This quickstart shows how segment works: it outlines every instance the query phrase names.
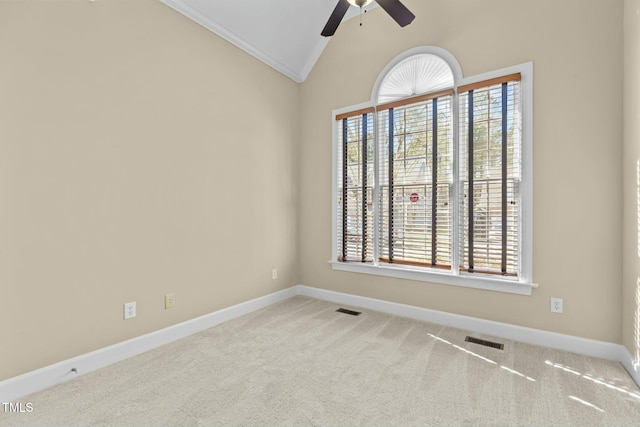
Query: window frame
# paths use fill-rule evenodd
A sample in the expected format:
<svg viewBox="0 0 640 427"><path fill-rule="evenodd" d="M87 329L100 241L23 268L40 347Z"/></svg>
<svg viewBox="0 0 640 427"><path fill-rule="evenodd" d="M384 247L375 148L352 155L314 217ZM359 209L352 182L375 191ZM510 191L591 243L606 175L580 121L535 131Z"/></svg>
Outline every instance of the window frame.
<svg viewBox="0 0 640 427"><path fill-rule="evenodd" d="M333 110L331 114L332 128L332 255L330 263L334 270L412 280L524 295L530 295L535 285L532 280L533 236L532 218L533 210L533 151L532 147L533 135L533 63L529 62L464 78L454 57L443 49L432 47L423 47L409 50L395 59L382 71L373 89L371 101ZM414 55L423 53L430 53L441 57L450 65L454 76L453 114L454 118L454 140L453 155L455 159L453 171L453 200L458 201L460 180L459 161L459 96L458 87L493 79L520 72L522 143L522 179L520 183L521 218L520 253L520 276L516 279L507 277L479 274L461 274L458 268L459 238L459 205L456 201L453 206L453 253L455 257L452 270L443 270L397 264L393 265L379 262L376 255L372 263L338 262L337 194L338 188L337 177L338 153L337 125L336 116L358 110L377 107L377 92L383 79L396 64ZM374 254L378 255L378 209L376 209L374 239L376 247ZM374 129L376 152L378 151L377 130L378 112L374 111ZM378 156L376 153L376 176L379 172L378 165ZM374 195L378 188L377 178L374 185Z"/></svg>

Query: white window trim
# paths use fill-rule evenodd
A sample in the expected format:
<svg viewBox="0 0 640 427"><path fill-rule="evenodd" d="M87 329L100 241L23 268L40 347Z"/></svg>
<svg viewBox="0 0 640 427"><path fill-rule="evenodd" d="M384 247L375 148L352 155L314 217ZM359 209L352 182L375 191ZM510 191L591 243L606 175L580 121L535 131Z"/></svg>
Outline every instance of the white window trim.
<svg viewBox="0 0 640 427"><path fill-rule="evenodd" d="M412 49L398 56L383 70L375 84L370 102L337 109L332 111L332 214L332 255L330 263L335 270L412 280L524 295L531 295L533 288L538 287L533 281L532 261L533 255L533 148L533 63L529 62L469 77L462 78L458 63L452 55L443 49L432 47L421 47ZM451 271L440 271L402 265L380 265L377 260L370 264L341 262L337 261L337 145L336 115L375 106L377 99L377 91L384 76L394 65L408 57L420 53L435 53L447 61L452 67L456 87L514 73L521 73L522 113L522 179L520 186L522 205L528 207L521 212L522 225L520 246L521 271L518 280L475 273L471 275L457 271L457 260ZM456 112L454 125L457 129L457 111L458 94L456 89L454 99ZM458 227L454 227L454 241L457 242L457 231ZM375 244L378 245L376 228ZM457 136L454 145L457 151ZM453 170L457 177L458 170Z"/></svg>

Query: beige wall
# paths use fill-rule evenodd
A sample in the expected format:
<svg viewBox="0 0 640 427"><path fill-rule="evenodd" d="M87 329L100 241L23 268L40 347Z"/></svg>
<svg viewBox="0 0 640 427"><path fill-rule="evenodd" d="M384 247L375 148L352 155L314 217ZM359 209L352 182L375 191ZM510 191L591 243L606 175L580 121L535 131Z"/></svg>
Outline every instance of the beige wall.
<svg viewBox="0 0 640 427"><path fill-rule="evenodd" d="M0 324L3 328L0 349L0 380L297 284L296 247L297 216L296 171L299 85L155 0L129 1L88 1L0 2ZM129 321L122 320L123 303L136 300L139 317ZM163 309L164 293L175 292L176 308ZM271 280L271 268L279 268L279 279Z"/></svg>
<svg viewBox="0 0 640 427"><path fill-rule="evenodd" d="M624 7L624 111L624 154L623 158L624 182L624 259L623 294L623 342L632 354L636 361L640 361L640 0L624 0Z"/></svg>
<svg viewBox="0 0 640 427"><path fill-rule="evenodd" d="M363 28L354 20L342 24L306 83L298 85L155 0L87 2L0 2L0 268L1 380L299 283L573 335L636 346L636 281L640 273L637 251L637 206L636 161L639 156L637 119L638 57L638 0L624 0L626 30L625 97L625 218L624 321L621 329L622 295L622 142L623 0L482 0L404 0L418 18L403 30L379 9L366 14ZM394 56L418 45L437 45L456 55L465 77L528 61L534 61L534 280L541 285L530 297L331 271L331 110L367 101L377 75ZM122 321L122 303L134 300L138 302L138 318ZM564 315L549 314L550 296L565 298ZM164 311L162 295L175 292L177 307ZM279 268L279 280L270 280L273 267Z"/></svg>
<svg viewBox="0 0 640 427"><path fill-rule="evenodd" d="M622 1L600 0L484 0L405 0L417 17L411 25L401 30L380 8L367 14L361 28L355 20L342 24L307 81L302 86L300 213L301 280L302 284L503 322L612 342L621 342L621 224L622 187L620 161L622 154ZM530 297L336 271L328 264L331 254L331 110L368 101L376 78L386 64L405 50L422 45L433 45L446 49L458 59L465 77L529 61L534 62L534 280L541 285ZM549 313L549 297L564 298L564 315Z"/></svg>

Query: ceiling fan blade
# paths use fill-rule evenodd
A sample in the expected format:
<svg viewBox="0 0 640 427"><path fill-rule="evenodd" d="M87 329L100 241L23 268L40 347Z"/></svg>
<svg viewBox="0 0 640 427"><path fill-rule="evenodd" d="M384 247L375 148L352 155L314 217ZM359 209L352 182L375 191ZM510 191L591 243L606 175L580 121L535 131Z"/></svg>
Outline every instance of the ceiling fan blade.
<svg viewBox="0 0 640 427"><path fill-rule="evenodd" d="M321 33L322 36L326 37L333 36L346 13L350 6L349 2L346 0L339 0L333 12Z"/></svg>
<svg viewBox="0 0 640 427"><path fill-rule="evenodd" d="M411 11L398 0L375 0L402 28L409 24L414 20L415 16Z"/></svg>

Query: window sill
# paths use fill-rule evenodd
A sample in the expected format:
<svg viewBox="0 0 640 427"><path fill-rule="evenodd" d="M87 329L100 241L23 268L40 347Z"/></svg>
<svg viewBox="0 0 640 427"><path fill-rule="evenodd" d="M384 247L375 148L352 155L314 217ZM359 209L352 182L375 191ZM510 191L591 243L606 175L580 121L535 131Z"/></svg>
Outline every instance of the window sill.
<svg viewBox="0 0 640 427"><path fill-rule="evenodd" d="M476 276L472 277L465 275L457 275L449 273L434 271L427 271L419 268L403 266L383 266L370 264L354 263L349 263L334 261L330 261L331 265L334 270L390 277L464 287L493 291L524 295L531 295L533 288L538 286L534 284L513 280L483 276Z"/></svg>

